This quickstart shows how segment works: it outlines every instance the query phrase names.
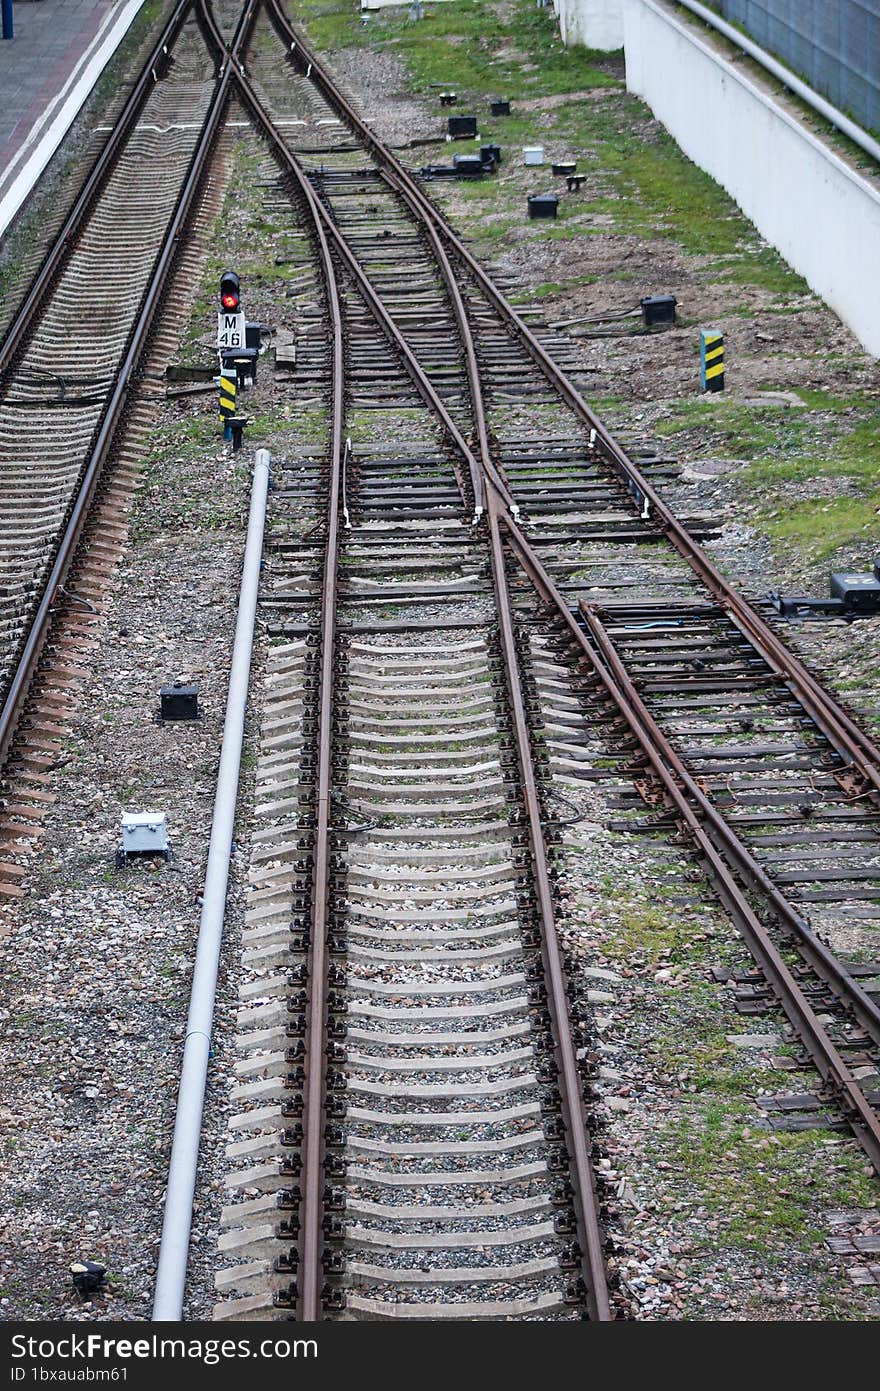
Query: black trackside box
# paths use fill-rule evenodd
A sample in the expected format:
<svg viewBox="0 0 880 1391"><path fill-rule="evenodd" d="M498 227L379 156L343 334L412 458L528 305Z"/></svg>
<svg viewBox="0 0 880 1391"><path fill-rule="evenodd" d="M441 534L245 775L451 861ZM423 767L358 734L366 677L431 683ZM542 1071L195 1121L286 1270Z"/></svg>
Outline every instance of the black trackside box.
<svg viewBox="0 0 880 1391"><path fill-rule="evenodd" d="M830 597L842 600L849 611L863 614L872 613L880 613L880 581L873 573L858 573L841 572L830 574Z"/></svg>
<svg viewBox="0 0 880 1391"><path fill-rule="evenodd" d="M642 298L640 302L644 326L648 328L662 324L674 325L676 321L676 298L671 295L656 295Z"/></svg>
<svg viewBox="0 0 880 1391"><path fill-rule="evenodd" d="M528 196L528 214L530 219L547 218L557 218L558 198L555 194L539 194Z"/></svg>
<svg viewBox="0 0 880 1391"><path fill-rule="evenodd" d="M463 138L474 138L477 134L477 120L476 116L457 115L448 117L448 135L454 139Z"/></svg>
<svg viewBox="0 0 880 1391"><path fill-rule="evenodd" d="M198 685L187 685L180 683L173 683L160 688L160 715L163 720L194 720L198 718Z"/></svg>
<svg viewBox="0 0 880 1391"><path fill-rule="evenodd" d="M453 160L456 178L481 178L485 171L485 166L480 154L469 154L465 155L454 155Z"/></svg>

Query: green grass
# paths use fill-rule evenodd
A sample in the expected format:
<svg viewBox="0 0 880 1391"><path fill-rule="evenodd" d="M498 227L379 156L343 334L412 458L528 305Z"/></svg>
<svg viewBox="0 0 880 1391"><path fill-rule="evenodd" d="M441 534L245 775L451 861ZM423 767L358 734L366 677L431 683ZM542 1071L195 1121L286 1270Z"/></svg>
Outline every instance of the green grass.
<svg viewBox="0 0 880 1391"><path fill-rule="evenodd" d="M769 1253L789 1245L806 1252L822 1249L827 1231L817 1220L813 1184L819 1181L834 1188L828 1199L842 1208L872 1207L876 1200L876 1186L855 1146L842 1147L832 1135L821 1131L769 1133L755 1129L755 1112L745 1099L715 1097L694 1103L693 1116L672 1126L666 1138L672 1142L675 1163L685 1184L699 1186L707 1212L720 1219L718 1230L711 1233L712 1249L734 1248Z"/></svg>
<svg viewBox="0 0 880 1391"><path fill-rule="evenodd" d="M540 10L522 0L502 5L473 4L471 0L446 0L434 10L428 4L424 20L415 23L393 11L379 12L368 21L369 41L380 40L405 59L416 91L426 92L448 86L466 94L494 95L517 98L573 92L615 84L616 79L608 70L606 56L583 48L565 48L552 9Z"/></svg>
<svg viewBox="0 0 880 1391"><path fill-rule="evenodd" d="M810 499L787 506L780 514L764 513L762 520L767 531L775 540L794 543L816 563L824 560L865 533L877 530L880 507L880 488L873 497L866 499L846 497L829 500ZM868 548L872 559L876 547L872 545Z"/></svg>
<svg viewBox="0 0 880 1391"><path fill-rule="evenodd" d="M411 89L433 102L438 119L447 113L439 105L439 91L447 86L459 92L459 110L477 109L487 136L497 139L512 160L518 147L532 139L557 144L579 159L590 180L581 197L562 201L558 222L528 224L524 217L522 188L503 165L497 178L452 191L438 189L439 200L454 196L467 231L477 242L493 244L507 240L515 230L533 240L560 241L607 233L673 240L691 255L705 258L705 270L721 284L754 286L781 300L809 296L808 287L764 241L721 187L689 161L644 105L624 89L618 58L562 43L552 9L538 10L532 0L452 0L427 11L423 21L411 21L403 8L373 13L365 26L352 10L314 0L305 0L294 10L312 40L323 47L365 46L391 53L405 64ZM506 118L490 118L482 104L494 95L522 103ZM545 105L539 99L591 92L597 96ZM536 171L535 192L550 182L549 170ZM531 98L536 104L526 111L522 104Z"/></svg>
<svg viewBox="0 0 880 1391"><path fill-rule="evenodd" d="M880 405L866 396L840 397L822 390L802 389L797 393L805 403L805 410L772 403L754 407L732 400L682 399L671 403L654 428L657 436L672 438L691 435L694 454L719 453L745 462L733 478L741 496L758 505L758 517L773 540L797 546L812 561L822 561L875 528L880 504ZM838 478L846 491L844 496L829 496L821 481ZM790 489L799 484L805 496L793 498Z"/></svg>

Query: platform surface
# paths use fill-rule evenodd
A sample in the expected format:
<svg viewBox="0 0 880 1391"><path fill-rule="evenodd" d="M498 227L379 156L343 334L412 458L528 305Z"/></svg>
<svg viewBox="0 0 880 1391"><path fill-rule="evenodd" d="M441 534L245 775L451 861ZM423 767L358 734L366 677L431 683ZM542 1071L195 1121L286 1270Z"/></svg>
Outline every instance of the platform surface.
<svg viewBox="0 0 880 1391"><path fill-rule="evenodd" d="M96 36L108 13L122 8L121 0L14 0L14 39L0 42L0 178L25 145L35 125L51 106Z"/></svg>

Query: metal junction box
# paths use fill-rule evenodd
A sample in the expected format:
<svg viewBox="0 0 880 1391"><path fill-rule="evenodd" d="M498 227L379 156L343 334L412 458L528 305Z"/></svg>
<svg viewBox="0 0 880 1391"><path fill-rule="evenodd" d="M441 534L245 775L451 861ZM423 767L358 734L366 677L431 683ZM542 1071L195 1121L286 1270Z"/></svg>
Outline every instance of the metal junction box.
<svg viewBox="0 0 880 1391"><path fill-rule="evenodd" d="M880 613L880 581L873 573L855 573L842 572L830 574L830 597L842 600L849 611L861 614Z"/></svg>
<svg viewBox="0 0 880 1391"><path fill-rule="evenodd" d="M168 838L165 812L142 811L144 812L123 812L121 818L121 844L117 852L117 862L121 867L130 855L139 854L162 854L166 860L171 859L171 848Z"/></svg>
<svg viewBox="0 0 880 1391"><path fill-rule="evenodd" d="M480 154L468 154L466 155L454 155L453 161L456 178L473 179L481 179L485 171L485 166Z"/></svg>
<svg viewBox="0 0 880 1391"><path fill-rule="evenodd" d="M538 194L528 196L528 214L530 219L545 218L557 218L558 198L553 194Z"/></svg>
<svg viewBox="0 0 880 1391"><path fill-rule="evenodd" d="M448 134L452 139L467 138L474 139L477 135L477 116L456 115L448 118Z"/></svg>
<svg viewBox="0 0 880 1391"><path fill-rule="evenodd" d="M649 328L663 324L674 325L676 321L676 311L677 299L671 295L655 295L642 298L640 302L644 327Z"/></svg>
<svg viewBox="0 0 880 1391"><path fill-rule="evenodd" d="M160 716L163 721L188 720L195 720L199 718L198 705L198 686L194 684L189 685L177 681L160 688Z"/></svg>

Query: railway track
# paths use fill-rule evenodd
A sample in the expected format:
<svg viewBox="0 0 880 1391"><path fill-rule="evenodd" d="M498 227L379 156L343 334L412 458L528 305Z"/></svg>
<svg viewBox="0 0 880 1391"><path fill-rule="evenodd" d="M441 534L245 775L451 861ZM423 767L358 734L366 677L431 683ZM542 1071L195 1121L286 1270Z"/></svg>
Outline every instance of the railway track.
<svg viewBox="0 0 880 1391"><path fill-rule="evenodd" d="M275 0L245 5L228 45L206 0L199 0L173 41L200 71L176 93L198 125L174 144L166 198L196 187L232 92L277 161L293 228L305 228L299 267L318 304L304 328L294 387L326 405L327 449L292 451L276 464L262 609L269 638L245 952L228 1206L223 1213L217 1318L608 1318L624 1309L613 1276L609 1196L594 1168L591 1010L562 954L555 890L565 809L557 776L597 781L610 753L654 814L650 835L684 831L758 969L737 982L744 1009L781 1008L822 1085L780 1108L805 1120L847 1124L880 1171L880 1017L871 959L848 960L827 945L853 917L873 925L880 884L877 832L880 755L864 731L787 649L765 616L723 580L701 543L714 537L712 518L674 514L659 488L676 480L669 460L628 455L581 398L572 346L544 326L526 326L397 157L371 132ZM45 635L29 618L48 613L69 559L49 558L65 516L84 515L93 485L82 480L109 440L149 327L133 298L173 249L156 208L153 260L120 257L119 320L108 327L108 355L93 383L63 349L67 269L47 276L45 305L16 340L0 410L19 412L37 455L62 401L47 397L38 370L94 395L74 398L83 426L44 507L10 617L10 639L23 647L25 676L9 675L10 735ZM93 225L116 237L110 177ZM146 101L173 100L165 79ZM180 195L171 227L187 216Z"/></svg>
<svg viewBox="0 0 880 1391"><path fill-rule="evenodd" d="M624 752L636 752L648 775L638 784L649 802L663 806L692 837L724 903L762 970L763 987L742 983L753 1007L778 1002L824 1081L823 1092L789 1100L789 1111L817 1112L826 1121L829 1104L845 1117L876 1165L880 1157L877 1106L877 1001L855 979L875 968L851 969L827 948L784 892L788 882L811 884L825 876L839 887L828 891L845 917L855 891L870 901L877 889L875 751L857 728L783 646L764 618L729 588L700 547L697 537L713 533L703 520L673 517L648 474L663 474L664 460L635 465L590 412L572 383L549 356L539 333L522 325L394 156L366 131L317 58L291 30L279 6L270 3L269 14L302 76L291 84L313 83L327 107L327 129L334 115L346 124L338 146L300 147L279 132L255 90L261 76L258 64L254 88L245 82L242 97L308 207L311 218L361 302L352 319L362 337L365 307L381 337L369 354L383 380L387 400L411 409L413 400L421 398L458 454L458 469L443 469L442 449L411 456L395 451L391 473L383 462L362 460L357 447L341 458L341 433L336 431L331 478L347 477L346 513L362 556L364 536L354 516L395 528L396 551L384 558L384 566L395 565L395 583L383 583L383 543L372 542L369 577L386 599L407 604L407 629L424 621L439 633L446 613L467 624L461 604L491 593L510 705L502 733L514 746L513 770L524 798L521 813L529 827L526 877L537 890L537 916L545 957L544 986L552 992L552 969L547 971L546 946L555 936L552 901L540 902L542 880L549 886L547 847L536 785L530 807L527 770L542 764L520 695L528 687L524 661L516 649L525 634L523 619L537 592L545 606L551 632L600 691L607 709L598 717L589 697L578 714L593 731L623 717L628 723ZM320 1269L336 1277L324 1286L324 1300L350 1317L455 1317L504 1317L504 1301L456 1284L467 1265L460 1252L440 1298L436 1289L437 1251L456 1243L456 1212L466 1213L468 1202L451 1203L422 1176L418 1187L398 1164L363 1164L360 1151L367 1139L396 1156L387 1126L401 1123L412 1103L434 1097L440 1107L468 1092L444 1087L444 1070L427 1071L431 1053L390 1053L392 1034L379 1028L381 1042L370 1045L361 1021L365 991L380 1011L390 972L398 1003L414 996L437 1010L444 995L425 996L426 982L410 975L417 959L423 976L432 974L435 938L417 928L430 900L447 908L461 906L461 898L437 899L429 889L421 902L412 859L400 855L403 842L379 856L374 831L355 832L351 843L330 815L318 826L312 882L293 880L311 914L310 948L324 931L325 898L329 898L329 925L340 961L330 967L335 987L316 988L315 961L302 960L298 978L308 987L301 1000L303 1039L301 1061L287 1085L302 1085L302 1168L293 1160L287 1171L300 1173L301 1187L284 1193L296 1216L283 1230L300 1238L279 1266L299 1278L286 1288L276 1279L272 1296L279 1304L295 1306L303 1317L318 1316ZM389 636L367 619L362 643L344 648L334 627L321 629L322 699L317 711L318 767L324 760L325 779L317 794L319 810L347 776L346 796L368 797L359 813L374 817L401 788L413 791L400 752L411 751L424 772L444 780L447 796L455 795L448 762L433 766L438 744L416 742L426 731L448 748L450 740L418 713L419 683L403 685L404 701L416 702L408 723L395 723L407 707L381 698L384 676L393 688L420 670L436 696L442 691L443 662L455 661L456 646ZM816 811L827 838L792 836L782 843L800 857L792 877L774 868L782 855L761 858L760 845L750 846L727 821L725 801L752 808L752 825L765 832L781 774L794 777L790 797L805 820ZM489 546L479 563L479 545L463 573L463 554L443 525L457 501L459 506L486 517ZM568 1114L562 1127L568 1146L565 1192L578 1198L560 1225L571 1232L582 1218L585 1192L597 1233L601 1225L594 1176L579 1186L571 1126ZM242 1278L261 1290L220 1306L220 1317L266 1310L265 1267L256 1260L221 1275L221 1287L236 1294ZM654 661L659 669L658 691L692 693L693 706L674 705L676 738L668 739L640 697L641 686L651 692ZM847 864L828 873L827 836L836 816L853 816L853 798L861 800ZM646 615L637 609L630 629L619 576L620 564L640 567L641 591L655 602ZM548 445L521 428L529 404L546 406L548 398L557 402L553 420L558 432ZM334 1044L337 1063L325 1074L323 1036L315 1029L330 1001L337 1039L353 1028L358 1047ZM245 1206L233 1205L226 1214L225 1250L252 1251ZM423 839L428 871L451 876L436 879L437 892L449 893L449 883L467 884L461 860L440 865ZM274 1066L264 1052L268 1040L259 1032L244 1040L243 1072ZM484 1208L488 1222L510 1224L507 1186ZM500 1267L491 1272L518 1317L539 1312L523 1303L514 1283L503 1288ZM594 1295L602 1240L594 1246L597 1259L569 1294ZM583 593L583 566L593 570L589 604L574 612L563 592ZM325 593L329 569L354 581L330 542L323 558ZM484 746L470 767L489 779L496 777L496 760ZM402 530L399 518L422 528L433 527L433 541L414 548L410 529ZM505 431L499 405L512 399L517 405L517 432ZM394 1085L393 1059L405 1077L420 1066L420 1085L408 1093L405 1082ZM346 1122L326 1129L321 1092ZM703 789L714 772L721 775L723 792L715 805ZM687 635L703 612L715 621L715 629L705 625L695 647ZM564 1071L557 1052L551 1070L539 1064L539 1076L554 1074L564 1096ZM649 655L630 680L627 662L642 643ZM346 590L333 579L334 613L345 614ZM606 605L623 643L621 658L605 625ZM358 340L349 338L352 379L358 382ZM352 688L358 699L357 719L348 730L342 716L353 717L347 699ZM415 1232L433 1252L415 1275L421 1242L413 1239ZM479 991L484 974L473 956L469 968L473 986ZM571 1019L566 1012L551 1021L571 1039ZM437 970L451 971L448 949L438 947ZM575 1249L582 1256L591 1245L581 1224ZM400 925L393 916L403 890L408 910ZM545 1285L548 1268L542 1268L539 1298L558 1298ZM481 1091L471 1074L470 1108L477 1108ZM262 1154L272 1150L262 1131L252 1141ZM374 745L387 733L414 743ZM262 85L277 104L279 88L265 76ZM662 645L650 638L652 622L662 624ZM745 891L763 895L760 909L754 911ZM451 332L456 332L461 354L447 352ZM272 1206L270 1198L257 1200L257 1211L264 1216ZM324 1166L345 1185L324 1184ZM321 1164L322 1134L334 1142ZM396 1264L408 1269L402 1282L389 1273ZM393 817L405 816L404 802L392 802ZM475 630L466 626L461 639L479 642ZM439 616L419 620L427 602ZM332 780L325 765L331 752L336 755ZM239 1120L247 1131L256 1123L244 1112ZM255 1177L245 1170L238 1181L245 1188ZM401 1007L407 1020L416 1012L412 1002ZM683 628L681 650L669 637ZM384 1260L368 1259L370 1249L384 1251ZM338 711L330 727L321 710ZM707 709L706 690L715 694L715 707ZM507 575L513 556L523 568ZM533 1057L547 1047L532 1040ZM467 662L460 665L460 679L467 682ZM575 1082L580 1109L583 1078ZM509 1265L523 1267L521 1250ZM672 672L666 686L662 680L666 663ZM432 816L441 812L440 804L428 803ZM317 1258L324 1243L328 1251L322 1265ZM457 978L439 977L451 990ZM338 1011L346 1007L345 1024L339 1024ZM738 737L725 737L733 721ZM317 109L315 93L309 93L310 108ZM402 584L399 571L413 565ZM425 1125L436 1107L418 1119ZM357 592L362 604L374 596ZM502 787L506 759L500 757ZM811 811L801 809L809 793ZM296 1127L287 1141L300 1139ZM418 1220L422 1205L430 1215ZM320 1215L322 1236L314 1231ZM560 971L560 997L566 993ZM274 612L285 602L272 600ZM275 1081L272 1094L283 1094ZM529 1280L538 1273L530 1264Z"/></svg>
<svg viewBox="0 0 880 1391"><path fill-rule="evenodd" d="M218 72L188 3L180 3L173 12L82 191L4 337L0 353L0 459L6 503L0 545L3 562L3 608L0 617L0 756L7 751L48 630L53 604L60 593L99 480L116 444L178 246L204 177L230 94L230 63L224 59ZM232 46L237 53L252 23L251 7L246 7Z"/></svg>

